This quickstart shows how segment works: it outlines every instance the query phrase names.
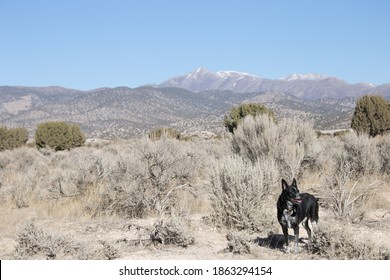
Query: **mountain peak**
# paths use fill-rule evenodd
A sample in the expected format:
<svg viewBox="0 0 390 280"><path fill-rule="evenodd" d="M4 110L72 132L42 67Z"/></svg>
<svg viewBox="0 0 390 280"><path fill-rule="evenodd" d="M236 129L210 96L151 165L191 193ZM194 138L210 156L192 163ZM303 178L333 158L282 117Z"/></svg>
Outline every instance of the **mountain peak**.
<svg viewBox="0 0 390 280"><path fill-rule="evenodd" d="M209 75L214 76L218 78L235 77L242 77L246 76L251 77L256 77L256 76L251 74L237 71L233 71L229 70L230 71L224 70L225 71L212 72L206 68L204 67L198 67L197 69L187 74L187 77L197 77L205 75Z"/></svg>
<svg viewBox="0 0 390 280"><path fill-rule="evenodd" d="M191 78L195 78L195 79L201 76L206 75L212 73L206 68L202 67L198 67L197 69L189 73L186 77L186 79Z"/></svg>
<svg viewBox="0 0 390 280"><path fill-rule="evenodd" d="M198 92L206 90L233 90L239 92L253 91L252 83L259 84L257 83L261 83L261 78L245 73L234 71L224 71L212 72L207 69L208 68L200 67L195 70L185 75L181 76L175 77L160 84L159 87L180 87L192 91ZM251 83L248 83L249 80Z"/></svg>
<svg viewBox="0 0 390 280"><path fill-rule="evenodd" d="M198 67L195 71L191 72L194 73L195 75L206 74L211 72L206 68L202 67Z"/></svg>

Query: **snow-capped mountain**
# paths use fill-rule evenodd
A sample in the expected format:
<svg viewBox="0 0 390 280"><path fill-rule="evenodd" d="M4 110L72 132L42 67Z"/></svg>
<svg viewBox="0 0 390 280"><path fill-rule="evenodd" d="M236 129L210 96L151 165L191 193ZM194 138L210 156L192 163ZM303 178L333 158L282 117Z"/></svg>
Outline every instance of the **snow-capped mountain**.
<svg viewBox="0 0 390 280"><path fill-rule="evenodd" d="M375 92L379 89L383 96L390 96L390 91L383 90L389 86L374 86L368 83L350 84L340 79L319 74L310 73L306 74L292 74L286 77L274 80L260 77L246 73L234 71L224 71L212 72L204 68L199 68L185 75L172 78L160 84L159 87L174 87L183 88L191 91L198 92L209 90L229 90L240 93L249 92L285 92L294 96L310 100L324 98L331 98L340 99L346 97L354 97Z"/></svg>
<svg viewBox="0 0 390 280"><path fill-rule="evenodd" d="M177 87L184 88L188 90L197 92L207 90L231 90L239 92L245 92L253 90L253 85L256 84L261 83L262 79L253 75L248 74L235 71L226 71L212 72L205 68L199 68L191 72L186 75L175 77L166 81L159 85L161 87Z"/></svg>

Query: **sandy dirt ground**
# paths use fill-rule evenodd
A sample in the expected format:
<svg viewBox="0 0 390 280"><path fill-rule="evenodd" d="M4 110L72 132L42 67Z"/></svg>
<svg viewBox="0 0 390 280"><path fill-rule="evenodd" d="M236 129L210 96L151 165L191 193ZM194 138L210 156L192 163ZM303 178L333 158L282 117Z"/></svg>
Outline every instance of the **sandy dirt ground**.
<svg viewBox="0 0 390 280"><path fill-rule="evenodd" d="M54 218L38 207L33 207L18 209L14 208L9 209L2 206L0 212L0 259L15 259L15 249L17 245L17 234L21 229L26 220L34 217L38 226L54 236L64 236L82 246L84 251L95 252L100 252L106 243L116 252L110 256L115 259L136 259L140 260L169 259L183 260L242 259L267 259L271 260L278 259L286 260L293 259L320 259L319 255L314 255L306 251L307 236L305 230L301 227L301 240L300 245L301 249L299 253L286 253L282 251L283 238L280 230L274 233L271 239L266 236L251 234L254 242L250 244L250 254L235 254L226 251L228 242L226 238L227 231L219 230L207 223L202 215L192 215L188 222L190 232L195 239L195 244L185 248L173 245L152 244L142 241L149 238L147 229L152 227L155 220L154 218L139 220L128 220L116 217L98 218L93 219L85 217L75 218ZM390 240L388 236L390 229L390 212L381 211L371 214L371 220L359 225L354 225L353 230L358 238L364 242L369 239L390 247ZM333 219L332 214L320 208L320 220L332 220L341 228L346 224ZM101 254L89 253L89 258L104 259ZM36 255L31 258L44 259L44 255ZM293 239L292 230L290 230L290 238Z"/></svg>

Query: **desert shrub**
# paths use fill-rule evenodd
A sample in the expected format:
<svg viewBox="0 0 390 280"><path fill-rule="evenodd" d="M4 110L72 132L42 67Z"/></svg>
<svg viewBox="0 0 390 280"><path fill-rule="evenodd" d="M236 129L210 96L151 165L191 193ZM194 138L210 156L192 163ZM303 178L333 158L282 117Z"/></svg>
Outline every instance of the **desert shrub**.
<svg viewBox="0 0 390 280"><path fill-rule="evenodd" d="M159 128L154 129L150 132L149 132L148 136L150 139L157 140L161 139L161 137L165 137L175 139L179 139L180 137L180 132L176 131L174 128L166 127L161 127Z"/></svg>
<svg viewBox="0 0 390 280"><path fill-rule="evenodd" d="M127 147L123 145L119 145L106 150L104 154L108 153L110 157L104 157L101 163L101 170L103 170L100 176L101 184L104 186L100 196L99 203L95 204L100 207L95 210L96 213L114 213L129 217L140 218L149 214L152 210L147 194L144 190L144 181L145 167L140 160L141 156L138 152L135 147L131 146ZM123 152L118 153L119 149Z"/></svg>
<svg viewBox="0 0 390 280"><path fill-rule="evenodd" d="M17 244L12 257L14 259L52 259L60 260L64 259L79 260L88 260L95 259L108 260L116 258L119 256L118 249L107 241L102 240L88 243L75 241L70 235L64 235L52 232L46 228L38 224L35 218L29 218L19 226L16 236L16 240Z"/></svg>
<svg viewBox="0 0 390 280"><path fill-rule="evenodd" d="M377 174L381 167L380 157L376 142L371 139L366 135L359 135L351 133L342 138L342 142L344 146L345 156L345 160L348 161L349 167L353 177L360 178L365 176Z"/></svg>
<svg viewBox="0 0 390 280"><path fill-rule="evenodd" d="M365 199L373 189L380 185L380 182L368 183L358 174L354 173L354 165L355 161L350 159L350 155L347 151L343 150L338 151L335 149L331 159L327 163L327 167L322 175L320 193L322 205L331 209L336 216L336 217L354 222L361 220L363 217L364 211L362 211Z"/></svg>
<svg viewBox="0 0 390 280"><path fill-rule="evenodd" d="M83 146L85 144L86 138L85 134L84 134L79 126L75 124L71 124L67 125L69 126L71 137L71 142L70 140L71 146L71 148Z"/></svg>
<svg viewBox="0 0 390 280"><path fill-rule="evenodd" d="M193 193L196 189L193 185L197 177L201 162L199 153L193 151L193 144L167 138L156 141L146 139L110 144L99 149L92 147L82 147L68 151L48 152L42 153L36 149L25 147L0 153L0 175L1 179L0 198L4 201L11 201L18 207L28 207L33 200L59 199L71 197L79 201L84 213L92 216L115 213L129 217L143 217L149 214L156 214L163 215L174 207L179 191L189 191Z"/></svg>
<svg viewBox="0 0 390 280"><path fill-rule="evenodd" d="M160 216L164 214L165 210L170 208L175 199L175 191L179 189L189 188L188 183L194 180L200 165L200 159L196 153L190 150L184 145L178 145L177 140L171 140L164 138L157 142L147 141L143 141L140 145L139 149L140 153L140 160L144 169L142 174L139 175L141 191L143 191L148 198L148 202L151 206Z"/></svg>
<svg viewBox="0 0 390 280"><path fill-rule="evenodd" d="M22 146L25 145L28 140L28 131L24 128L8 128L4 126L0 126L0 151L2 151L8 149L14 149Z"/></svg>
<svg viewBox="0 0 390 280"><path fill-rule="evenodd" d="M15 250L15 257L21 257L21 258L29 256L35 255L42 252L47 257L53 257L55 253L53 251L53 244L53 240L52 236L46 234L42 229L38 228L35 222L35 219L30 219L26 224L23 229L20 230L17 234L18 244Z"/></svg>
<svg viewBox="0 0 390 280"><path fill-rule="evenodd" d="M148 212L147 207L143 208L142 200L143 193L139 192L138 183L135 179L140 170L137 167L139 159L134 153L135 148L129 147L122 144L112 144L99 149L92 147L84 147L65 152L58 152L53 155L51 163L50 182L48 182L48 192L51 198L75 197L82 202L83 212L92 216L96 216L115 213L127 216L136 217L142 216L141 212Z"/></svg>
<svg viewBox="0 0 390 280"><path fill-rule="evenodd" d="M100 241L100 242L103 247L101 254L105 257L101 259L110 260L115 259L119 257L119 250L113 246L113 245L106 241Z"/></svg>
<svg viewBox="0 0 390 280"><path fill-rule="evenodd" d="M233 137L232 138L232 147L234 152L254 163L259 159L264 158L276 158L277 148L277 144L279 136L276 125L272 119L266 116L259 116L255 118L248 115L237 128Z"/></svg>
<svg viewBox="0 0 390 280"><path fill-rule="evenodd" d="M352 119L351 124L351 128L355 130L359 134L367 134L373 137L378 135L382 135L390 130L390 105L388 101L383 97L378 95L365 95L357 100L356 107Z"/></svg>
<svg viewBox="0 0 390 280"><path fill-rule="evenodd" d="M238 125L245 117L250 115L253 116L265 114L266 115L271 119L273 120L275 119L273 111L262 104L252 103L245 103L231 109L230 113L224 117L224 124L226 128L229 132L234 133L234 131L237 127Z"/></svg>
<svg viewBox="0 0 390 280"><path fill-rule="evenodd" d="M277 124L278 136L279 134L277 145L277 155L276 160L280 165L283 172L282 173L283 178L290 180L296 177L299 177L304 168L314 169L317 163L317 156L321 151L321 147L313 145L316 139L315 132L311 124L307 122L303 122L296 119L283 119Z"/></svg>
<svg viewBox="0 0 390 280"><path fill-rule="evenodd" d="M380 163L380 170L381 174L388 175L386 176L390 175L390 137L387 137L377 142L377 146L379 155Z"/></svg>
<svg viewBox="0 0 390 280"><path fill-rule="evenodd" d="M24 208L29 207L34 195L34 186L29 182L27 178L21 177L17 177L13 179L12 183L14 184L13 187L9 188L9 193L7 194L8 198L12 204L18 208Z"/></svg>
<svg viewBox="0 0 390 280"><path fill-rule="evenodd" d="M192 190L190 183L196 179L200 165L200 159L197 153L191 150L189 144L172 139L162 138L161 140L153 141L148 139L136 140L129 142L109 145L100 150L89 148L78 149L70 152L71 157L67 160L66 166L71 166L72 161L76 162L76 173L72 180L80 194L95 194L97 201L88 205L88 211L94 215L114 213L136 218L142 217L154 213L162 216L174 206L178 190Z"/></svg>
<svg viewBox="0 0 390 280"><path fill-rule="evenodd" d="M251 241L250 238L241 232L231 232L226 235L226 238L228 242L227 246L223 251L227 253L240 254L250 254L251 252L250 245Z"/></svg>
<svg viewBox="0 0 390 280"><path fill-rule="evenodd" d="M182 247L187 247L195 244L195 240L193 236L190 232L188 228L183 219L176 215L172 215L168 220L162 220L157 223L156 224L150 236L152 240L155 244L174 245Z"/></svg>
<svg viewBox="0 0 390 280"><path fill-rule="evenodd" d="M83 145L85 141L85 137L79 126L72 124L68 124L64 122L48 122L39 124L35 133L35 141L38 148L44 148L48 147L53 149L57 151L62 150L68 150L72 148L79 147Z"/></svg>
<svg viewBox="0 0 390 280"><path fill-rule="evenodd" d="M310 124L301 122L293 119L283 119L276 123L269 117L264 115L255 117L247 116L237 128L232 138L232 147L234 152L254 163L262 159L273 159L279 166L283 178L290 180L298 175L302 171L302 167L307 167L314 168L316 157L319 152L313 144L315 137L315 132Z"/></svg>
<svg viewBox="0 0 390 280"><path fill-rule="evenodd" d="M328 259L339 259L346 260L350 259L369 260L382 260L389 259L390 255L388 248L380 246L368 240L359 240L355 238L355 234L343 228L334 226L334 225L328 222L323 222L317 226L312 242L308 246L309 251L312 253Z"/></svg>
<svg viewBox="0 0 390 280"><path fill-rule="evenodd" d="M0 196L3 201L11 201L17 208L28 207L32 201L43 197L45 195L40 191L44 186L40 183L48 178L48 170L49 162L46 157L33 148L22 147L11 151L5 151L0 153L0 175L1 181Z"/></svg>
<svg viewBox="0 0 390 280"><path fill-rule="evenodd" d="M14 256L17 259L27 259L33 257L34 259L38 258L49 259L56 259L59 255L64 253L64 248L66 251L67 242L64 237L50 233L38 226L34 218L30 218L24 225L17 233L17 245L15 249Z"/></svg>
<svg viewBox="0 0 390 280"><path fill-rule="evenodd" d="M213 213L212 214L212 219L216 225L239 230L247 230L260 231L273 226L273 221L270 216L265 214L269 205L269 195L271 191L279 182L279 173L273 161L260 161L254 164L247 162L241 158L236 156L232 156L223 159L216 162L211 172L211 197Z"/></svg>
<svg viewBox="0 0 390 280"><path fill-rule="evenodd" d="M94 168L92 170L90 165L96 164L87 157L97 151L93 149L87 150L72 150L72 152L64 151L43 154L34 148L23 147L12 151L7 151L0 154L0 164L2 164L0 171L0 176L2 179L2 187L0 191L1 198L5 201L11 201L18 207L27 207L34 201L53 199L58 199L83 194L87 188L88 184L97 181Z"/></svg>

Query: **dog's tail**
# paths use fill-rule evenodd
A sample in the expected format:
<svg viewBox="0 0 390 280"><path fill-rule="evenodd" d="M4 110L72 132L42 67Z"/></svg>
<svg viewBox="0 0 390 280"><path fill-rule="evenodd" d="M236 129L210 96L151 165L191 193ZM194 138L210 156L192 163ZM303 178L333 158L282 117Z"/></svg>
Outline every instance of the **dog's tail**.
<svg viewBox="0 0 390 280"><path fill-rule="evenodd" d="M311 206L311 210L310 217L312 224L313 222L318 223L319 217L319 206L318 201L319 200L315 199L315 203L314 204L312 208Z"/></svg>

